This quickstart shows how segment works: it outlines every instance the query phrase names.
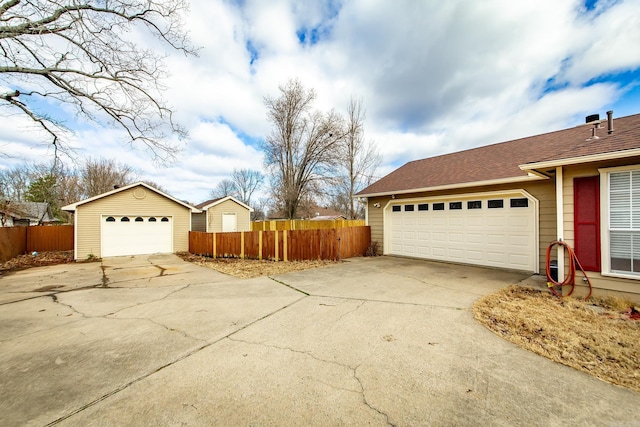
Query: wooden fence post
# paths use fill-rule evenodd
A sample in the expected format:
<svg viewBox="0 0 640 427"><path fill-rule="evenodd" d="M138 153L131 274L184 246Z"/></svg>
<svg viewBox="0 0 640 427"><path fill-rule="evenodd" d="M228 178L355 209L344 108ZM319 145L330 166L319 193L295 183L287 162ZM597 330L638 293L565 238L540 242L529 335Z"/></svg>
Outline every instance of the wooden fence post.
<svg viewBox="0 0 640 427"><path fill-rule="evenodd" d="M217 249L216 234L215 232L213 233L212 256L214 259L217 258Z"/></svg>
<svg viewBox="0 0 640 427"><path fill-rule="evenodd" d="M288 240L288 234L286 230L284 230L283 233L283 261L287 262L288 260L288 243L287 238Z"/></svg>
<svg viewBox="0 0 640 427"><path fill-rule="evenodd" d="M258 260L262 260L263 248L262 249L263 236L263 232L262 230L258 232L259 240Z"/></svg>
<svg viewBox="0 0 640 427"><path fill-rule="evenodd" d="M241 232L241 251L240 258L243 259L245 258L245 244L244 246L245 238L245 231Z"/></svg>
<svg viewBox="0 0 640 427"><path fill-rule="evenodd" d="M278 237L278 230L276 230L274 231L275 235L275 260L277 263L278 259L279 246Z"/></svg>

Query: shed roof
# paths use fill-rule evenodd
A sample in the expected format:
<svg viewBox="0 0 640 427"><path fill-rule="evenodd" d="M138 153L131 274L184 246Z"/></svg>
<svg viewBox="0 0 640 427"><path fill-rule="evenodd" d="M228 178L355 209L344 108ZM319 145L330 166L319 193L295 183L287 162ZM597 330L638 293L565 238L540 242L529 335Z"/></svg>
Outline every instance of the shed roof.
<svg viewBox="0 0 640 427"><path fill-rule="evenodd" d="M601 127L595 131L599 139L591 139L591 132L596 124L592 123L566 129L443 155L410 162L392 172L358 193L357 196L370 196L413 191L424 191L439 188L506 182L524 181L541 178L529 176L529 172L539 167L585 162L597 157L623 157L631 155L640 155L640 114L618 118L613 121L614 132L608 133L606 120L599 120Z"/></svg>
<svg viewBox="0 0 640 427"><path fill-rule="evenodd" d="M194 207L167 194L143 182L138 182L117 188L108 192L67 205L61 208L64 211L74 212L77 208L77 207L109 196L139 186L145 187L145 188L171 200L176 203L181 205L195 213L201 212L198 208Z"/></svg>
<svg viewBox="0 0 640 427"><path fill-rule="evenodd" d="M196 205L196 209L197 208L201 210L205 210L229 200L234 202L245 208L253 213L254 209L231 196L226 196L226 197L211 199Z"/></svg>

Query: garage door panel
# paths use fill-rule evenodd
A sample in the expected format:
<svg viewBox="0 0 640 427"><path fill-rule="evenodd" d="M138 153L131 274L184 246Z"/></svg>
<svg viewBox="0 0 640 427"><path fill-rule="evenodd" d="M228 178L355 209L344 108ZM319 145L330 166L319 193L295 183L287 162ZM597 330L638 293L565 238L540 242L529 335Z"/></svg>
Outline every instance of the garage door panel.
<svg viewBox="0 0 640 427"><path fill-rule="evenodd" d="M536 271L536 211L537 205L530 202L528 207L511 208L507 203L503 208L488 208L488 200L493 197L473 199L482 201L480 209L468 209L465 201L462 209L449 210L449 199L443 199L445 211L405 211L403 206L400 211L393 212L390 207L385 226L391 227L391 254L414 256L430 259L451 261L532 271ZM428 200L430 206L441 201Z"/></svg>
<svg viewBox="0 0 640 427"><path fill-rule="evenodd" d="M104 215L101 222L101 252L103 257L146 254L155 253L173 253L173 223L172 218L164 216L150 217L126 216L130 221L122 221L123 216L108 216ZM143 221L135 221L139 217Z"/></svg>

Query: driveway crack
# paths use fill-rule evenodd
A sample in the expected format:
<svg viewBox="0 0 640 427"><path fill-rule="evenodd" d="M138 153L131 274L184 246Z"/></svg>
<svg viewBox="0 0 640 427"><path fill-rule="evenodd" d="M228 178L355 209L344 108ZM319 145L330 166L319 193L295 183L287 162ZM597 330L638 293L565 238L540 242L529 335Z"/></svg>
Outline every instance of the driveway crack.
<svg viewBox="0 0 640 427"><path fill-rule="evenodd" d="M361 379L357 376L357 371L360 365L355 367L333 360L328 360L320 358L315 355L310 351L299 350L289 347L284 347L265 343L248 341L230 337L227 337L230 341L239 342L251 345L261 346L305 355L319 362L331 364L344 368L350 371L353 377L359 385L359 390L350 389L346 388L336 387L323 381L315 380L334 389L360 394L363 402L367 407L379 414L385 418L387 425L396 427L390 420L388 414L379 409L369 402L366 395L366 391ZM353 312L363 305L361 304L354 310L349 312Z"/></svg>
<svg viewBox="0 0 640 427"><path fill-rule="evenodd" d="M360 365L352 370L354 378L360 385L361 389L361 393L363 400L364 404L372 410L381 415L385 417L387 425L395 427L395 425L391 422L388 414L377 408L371 404L368 400L366 396L366 391L361 379L357 376L357 371L360 367Z"/></svg>

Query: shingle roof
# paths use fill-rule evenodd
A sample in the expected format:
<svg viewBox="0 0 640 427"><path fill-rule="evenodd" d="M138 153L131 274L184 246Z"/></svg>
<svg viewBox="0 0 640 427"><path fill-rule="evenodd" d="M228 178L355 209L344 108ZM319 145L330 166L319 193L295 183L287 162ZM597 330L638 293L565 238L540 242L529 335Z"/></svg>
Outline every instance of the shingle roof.
<svg viewBox="0 0 640 427"><path fill-rule="evenodd" d="M601 128L597 130L598 139L589 139L594 126L590 124L457 152L410 162L377 181L357 194L362 196L466 184L477 182L526 178L528 174L518 166L525 164L576 158L640 148L640 114L614 119L613 124L614 131L608 135L606 120L602 120Z"/></svg>
<svg viewBox="0 0 640 427"><path fill-rule="evenodd" d="M208 200L196 205L195 207L199 209L201 209L208 205L213 203L221 199L222 198L214 198L216 199L212 199Z"/></svg>

